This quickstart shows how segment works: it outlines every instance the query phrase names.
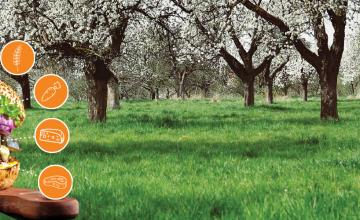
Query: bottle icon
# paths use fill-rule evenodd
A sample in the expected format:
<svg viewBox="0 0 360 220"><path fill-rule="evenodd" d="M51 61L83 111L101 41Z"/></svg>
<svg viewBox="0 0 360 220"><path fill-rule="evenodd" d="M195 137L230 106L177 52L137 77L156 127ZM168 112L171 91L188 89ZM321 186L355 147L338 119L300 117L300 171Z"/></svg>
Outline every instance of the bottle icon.
<svg viewBox="0 0 360 220"><path fill-rule="evenodd" d="M56 81L53 85L54 86L52 86L47 89L46 89L41 98L42 103L43 102L46 102L50 100L50 99L54 97L57 91L58 90L62 87L61 86L60 82Z"/></svg>

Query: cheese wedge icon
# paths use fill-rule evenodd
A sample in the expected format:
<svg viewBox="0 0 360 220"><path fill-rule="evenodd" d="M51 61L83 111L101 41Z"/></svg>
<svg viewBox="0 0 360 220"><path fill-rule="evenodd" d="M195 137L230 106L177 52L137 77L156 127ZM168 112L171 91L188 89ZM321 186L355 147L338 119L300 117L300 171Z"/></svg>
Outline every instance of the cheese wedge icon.
<svg viewBox="0 0 360 220"><path fill-rule="evenodd" d="M60 144L63 144L65 139L64 138L64 134L61 130L55 129L41 129L40 132L40 137L39 139L44 142Z"/></svg>

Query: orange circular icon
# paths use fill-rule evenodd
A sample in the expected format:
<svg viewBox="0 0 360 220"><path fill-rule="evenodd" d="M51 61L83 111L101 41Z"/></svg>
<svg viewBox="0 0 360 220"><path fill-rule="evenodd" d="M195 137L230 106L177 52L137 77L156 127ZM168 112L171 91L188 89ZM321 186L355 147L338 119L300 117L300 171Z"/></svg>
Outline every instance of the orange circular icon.
<svg viewBox="0 0 360 220"><path fill-rule="evenodd" d="M66 124L62 121L58 119L54 118L48 118L50 119L46 119L39 123L40 124L36 127L35 134L35 139L36 143L40 149L47 153L57 153L63 150L67 145L69 141L70 137L69 129L68 128Z"/></svg>
<svg viewBox="0 0 360 220"><path fill-rule="evenodd" d="M35 53L33 49L27 42L19 40L15 40L8 43L2 48L1 55L1 63L4 69L9 73L13 75L22 75L27 73L31 70L35 63Z"/></svg>
<svg viewBox="0 0 360 220"><path fill-rule="evenodd" d="M38 180L38 186L41 193L47 198L53 200L59 200L64 198L71 192L73 184L73 178L70 172L65 167L58 165L53 165L46 167L40 174Z"/></svg>
<svg viewBox="0 0 360 220"><path fill-rule="evenodd" d="M39 104L42 107L48 109L55 109L59 108L67 101L68 97L68 86L65 80L61 77L57 75L53 74L47 74L49 75L42 76L36 83L34 87L34 95L36 100Z"/></svg>

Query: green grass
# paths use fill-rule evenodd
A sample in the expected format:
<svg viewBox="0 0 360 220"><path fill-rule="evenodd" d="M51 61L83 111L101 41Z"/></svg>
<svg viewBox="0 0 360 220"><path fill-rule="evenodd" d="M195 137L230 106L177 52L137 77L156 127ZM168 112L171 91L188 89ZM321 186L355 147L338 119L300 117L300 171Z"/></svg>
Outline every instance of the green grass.
<svg viewBox="0 0 360 220"><path fill-rule="evenodd" d="M255 108L243 108L241 100L223 100L217 104L207 100L193 101L132 101L123 103L123 109L109 112L107 124L90 124L86 117L86 106L81 104L68 104L59 111L45 111L38 108L28 111L28 117L24 126L16 131L15 136L20 137L31 136L37 124L46 117L56 117L66 122L71 130L71 138L69 146L61 153L54 155L43 153L31 139L20 142L24 151L16 156L21 160L22 172L15 186L22 187L37 188L37 177L41 170L50 164L63 164L73 173L75 183L71 196L79 199L81 207L79 219L295 219L359 219L360 213L360 101L343 100L339 102L340 122L322 122L319 118L319 101L315 100L305 103L299 101L281 102L272 106L258 104Z"/></svg>

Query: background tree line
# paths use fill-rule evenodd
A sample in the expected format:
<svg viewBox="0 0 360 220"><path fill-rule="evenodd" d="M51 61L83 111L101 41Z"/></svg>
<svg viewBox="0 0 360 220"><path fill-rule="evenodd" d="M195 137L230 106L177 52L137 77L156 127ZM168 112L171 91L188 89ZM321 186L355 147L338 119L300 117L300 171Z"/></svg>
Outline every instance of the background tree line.
<svg viewBox="0 0 360 220"><path fill-rule="evenodd" d="M1 17L0 34L2 45L13 39L24 39L33 45L37 52L38 61L32 73L21 77L11 77L2 72L2 79L9 80L22 91L26 108L31 108L31 89L37 78L45 73L55 73L64 77L69 84L71 98L76 101L88 101L90 121L105 121L107 108L120 108L120 99L185 99L199 96L206 98L228 96L243 96L245 106L255 106L255 95L264 96L270 104L274 103L274 96L302 96L305 102L309 96L319 96L321 100L321 119L338 119L337 104L337 96L357 96L359 91L359 74L360 34L357 22L360 4L357 0L311 1L225 1L207 0L203 1L161 0L129 0L125 1L107 0L98 1L72 0L49 1L35 0L1 1Z"/></svg>

